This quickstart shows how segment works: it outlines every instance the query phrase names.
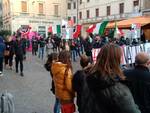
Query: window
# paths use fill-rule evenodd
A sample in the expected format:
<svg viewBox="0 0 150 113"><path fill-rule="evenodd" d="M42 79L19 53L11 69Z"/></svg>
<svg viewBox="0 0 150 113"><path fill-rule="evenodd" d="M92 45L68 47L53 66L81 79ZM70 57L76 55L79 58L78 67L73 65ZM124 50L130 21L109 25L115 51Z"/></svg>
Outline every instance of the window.
<svg viewBox="0 0 150 113"><path fill-rule="evenodd" d="M110 11L111 7L109 6L107 6L107 16L110 16Z"/></svg>
<svg viewBox="0 0 150 113"><path fill-rule="evenodd" d="M82 19L82 12L79 12L79 19Z"/></svg>
<svg viewBox="0 0 150 113"><path fill-rule="evenodd" d="M54 5L54 15L57 16L58 16L58 5Z"/></svg>
<svg viewBox="0 0 150 113"><path fill-rule="evenodd" d="M87 0L87 2L90 2L90 0Z"/></svg>
<svg viewBox="0 0 150 113"><path fill-rule="evenodd" d="M139 6L139 0L135 0L137 1L133 1L133 3L134 7Z"/></svg>
<svg viewBox="0 0 150 113"><path fill-rule="evenodd" d="M73 16L73 20L75 24L76 22L76 16Z"/></svg>
<svg viewBox="0 0 150 113"><path fill-rule="evenodd" d="M120 14L122 14L124 13L124 3L121 3L119 4Z"/></svg>
<svg viewBox="0 0 150 113"><path fill-rule="evenodd" d="M74 9L76 9L76 2L73 3Z"/></svg>
<svg viewBox="0 0 150 113"><path fill-rule="evenodd" d="M71 9L71 3L68 3L68 9Z"/></svg>
<svg viewBox="0 0 150 113"><path fill-rule="evenodd" d="M90 18L90 12L91 11L87 10L87 18Z"/></svg>
<svg viewBox="0 0 150 113"><path fill-rule="evenodd" d="M95 11L96 13L96 17L99 17L99 9L98 7Z"/></svg>
<svg viewBox="0 0 150 113"><path fill-rule="evenodd" d="M80 0L80 4L82 4L82 0Z"/></svg>
<svg viewBox="0 0 150 113"><path fill-rule="evenodd" d="M25 1L21 1L22 12L27 12L27 2Z"/></svg>
<svg viewBox="0 0 150 113"><path fill-rule="evenodd" d="M39 14L43 14L43 3L39 3Z"/></svg>

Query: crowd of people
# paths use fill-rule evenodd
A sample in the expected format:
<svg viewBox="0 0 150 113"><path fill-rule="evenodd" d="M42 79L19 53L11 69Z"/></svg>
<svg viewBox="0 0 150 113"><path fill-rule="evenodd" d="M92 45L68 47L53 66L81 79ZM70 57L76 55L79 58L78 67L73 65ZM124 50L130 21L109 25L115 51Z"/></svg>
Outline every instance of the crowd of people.
<svg viewBox="0 0 150 113"><path fill-rule="evenodd" d="M122 68L121 63L121 59L122 53L120 45L138 44L138 41L134 40L130 43L128 40L124 40L123 37L119 40L107 40L107 38L102 38L97 35L94 39L90 37L84 39L80 38L72 40L70 40L64 44L66 49L61 49L58 54L56 51L48 55L48 59L44 67L49 71L52 78L52 85L51 91L55 96L56 100L54 106L54 113L74 113L76 109L80 113L150 113L150 106L149 102L150 94L149 90L150 86L150 57L148 53L141 52L137 54L135 60L134 67L130 67ZM80 56L80 63L81 69L73 73L73 68L72 61L76 61L76 56ZM98 55L96 63L92 63L92 48L102 48ZM83 54L82 51L82 46L83 48Z"/></svg>
<svg viewBox="0 0 150 113"><path fill-rule="evenodd" d="M8 37L4 40L1 36L0 39L0 76L4 75L3 74L3 61L5 66L12 70L13 63L13 59L15 56L15 69L17 74L19 71L21 76L24 76L23 69L23 62L26 58L26 51L32 44L32 55L38 57L43 60L45 56L49 56L45 65L46 70L49 71L52 79L51 91L55 96L54 113L74 113L77 109L79 113L150 113L150 76L150 56L146 53L139 53L136 55L134 67L130 67L124 68L121 67L121 60L122 52L120 46L123 45L135 45L140 42L136 40L130 41L127 37L126 41L123 36L119 39L110 39L106 37L101 37L98 35L90 35L86 38L80 37L76 39L71 39L67 40L59 38L57 35L50 36L46 39L42 38L38 39L34 37L28 42L26 38L22 38L21 35L17 35L14 40L12 37ZM93 63L92 56L92 48L102 48L97 57L96 63ZM73 73L74 69L72 63L76 62L79 57L81 69ZM19 68L19 63L20 65L20 71Z"/></svg>

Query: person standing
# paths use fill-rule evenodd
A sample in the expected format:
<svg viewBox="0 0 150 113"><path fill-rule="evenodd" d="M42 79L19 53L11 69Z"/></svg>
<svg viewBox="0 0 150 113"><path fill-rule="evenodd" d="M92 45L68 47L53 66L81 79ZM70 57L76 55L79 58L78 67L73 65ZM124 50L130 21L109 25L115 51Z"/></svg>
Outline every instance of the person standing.
<svg viewBox="0 0 150 113"><path fill-rule="evenodd" d="M19 71L18 70L18 66L20 62L20 74L22 76L24 76L23 71L23 64L24 56L24 52L26 48L26 46L25 46L23 41L20 36L17 36L16 39L16 41L14 45L15 54L16 58L15 57L16 65L16 73L18 73Z"/></svg>
<svg viewBox="0 0 150 113"><path fill-rule="evenodd" d="M84 80L87 76L90 71L90 70L92 67L91 63L90 65L90 61L89 57L88 57L85 55L81 55L80 64L82 68L82 70L79 70L74 74L72 82L74 91L77 93L77 104L79 113L82 113L81 107L82 105L82 98L83 86Z"/></svg>
<svg viewBox="0 0 150 113"><path fill-rule="evenodd" d="M82 104L83 104L82 109L83 110L82 113L141 113L135 103L131 93L129 89L124 85L121 82L120 84L120 80L125 80L126 78L123 74L123 73L120 67L122 52L120 47L114 44L106 44L106 45L102 47L100 53L98 54L97 61L95 65L91 70L88 76L85 80L85 81L87 84L87 88L83 88L87 90L84 90L83 96L84 100ZM90 95L88 96L86 95L88 94ZM88 98L84 98L84 97L88 97ZM87 102L91 102L90 104Z"/></svg>
<svg viewBox="0 0 150 113"><path fill-rule="evenodd" d="M44 38L41 38L39 41L39 53L38 57L42 59L43 61L44 55L44 50L46 42L45 42Z"/></svg>
<svg viewBox="0 0 150 113"><path fill-rule="evenodd" d="M71 57L70 52L65 50L61 51L58 58L58 62L53 63L51 68L53 76L53 78L55 86L55 92L56 98L58 98L60 102L61 106L61 113L74 113L75 111L74 98L75 94L72 87L72 80L73 76L72 72Z"/></svg>
<svg viewBox="0 0 150 113"><path fill-rule="evenodd" d="M0 76L3 76L3 61L4 57L5 45L3 39L4 38L0 36Z"/></svg>
<svg viewBox="0 0 150 113"><path fill-rule="evenodd" d="M37 55L38 46L38 42L36 38L34 36L32 39L32 55L36 55L35 56Z"/></svg>
<svg viewBox="0 0 150 113"><path fill-rule="evenodd" d="M54 84L52 70L51 69L52 63L56 62L58 59L58 54L56 53L52 53L48 55L48 58L46 64L44 65L47 71L49 71L52 79L51 84L51 89L50 89L53 94L55 95L55 85ZM55 99L54 110L53 108L54 113L60 113L60 103L58 98Z"/></svg>
<svg viewBox="0 0 150 113"><path fill-rule="evenodd" d="M129 69L124 71L124 73L127 78L125 84L128 86L132 93L136 104L138 105L140 110L141 110L141 113L150 113L150 69L149 71L150 63L150 57L147 53L141 52L140 54L139 52L135 58L135 65L134 69Z"/></svg>

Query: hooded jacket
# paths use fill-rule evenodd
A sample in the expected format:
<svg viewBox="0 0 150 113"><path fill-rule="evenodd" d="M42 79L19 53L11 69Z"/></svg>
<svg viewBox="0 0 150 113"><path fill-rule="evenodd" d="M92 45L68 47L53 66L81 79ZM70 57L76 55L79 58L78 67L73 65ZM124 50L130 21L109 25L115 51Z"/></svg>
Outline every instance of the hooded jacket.
<svg viewBox="0 0 150 113"><path fill-rule="evenodd" d="M3 57L4 57L5 45L3 41L3 39L0 35L0 58Z"/></svg>
<svg viewBox="0 0 150 113"><path fill-rule="evenodd" d="M59 97L60 102L67 101L72 101L74 97L74 92L72 88L72 78L73 78L71 69L67 69L69 70L66 72L67 68L67 65L60 62L55 62L54 64L53 62L51 69L53 76L54 83L55 87L55 94L58 99Z"/></svg>
<svg viewBox="0 0 150 113"><path fill-rule="evenodd" d="M89 113L88 111L92 111L90 113L141 113L138 108L134 102L133 98L128 88L120 83L118 81L111 78L107 76L105 78L101 76L98 72L95 72L87 77L86 82L87 80L87 84L90 90L93 94L94 96L94 100L92 101L96 104L93 104L94 108L93 107L89 108L91 107L88 108L93 110L88 110L87 112L82 112L85 113ZM97 110L96 111L96 106L99 109Z"/></svg>

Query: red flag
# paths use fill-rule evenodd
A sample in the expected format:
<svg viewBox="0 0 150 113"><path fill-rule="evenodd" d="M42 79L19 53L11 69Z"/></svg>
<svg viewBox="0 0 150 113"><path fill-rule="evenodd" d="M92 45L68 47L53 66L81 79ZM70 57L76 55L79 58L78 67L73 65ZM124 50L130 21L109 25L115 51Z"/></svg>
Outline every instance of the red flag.
<svg viewBox="0 0 150 113"><path fill-rule="evenodd" d="M76 28L76 30L73 35L74 38L78 38L78 36L79 36L81 31L82 25L77 25Z"/></svg>
<svg viewBox="0 0 150 113"><path fill-rule="evenodd" d="M90 26L89 27L86 31L86 32L90 33L94 32L93 31L96 27L96 25L94 24Z"/></svg>
<svg viewBox="0 0 150 113"><path fill-rule="evenodd" d="M52 33L53 32L52 27L53 26L49 26L48 31L48 32Z"/></svg>

